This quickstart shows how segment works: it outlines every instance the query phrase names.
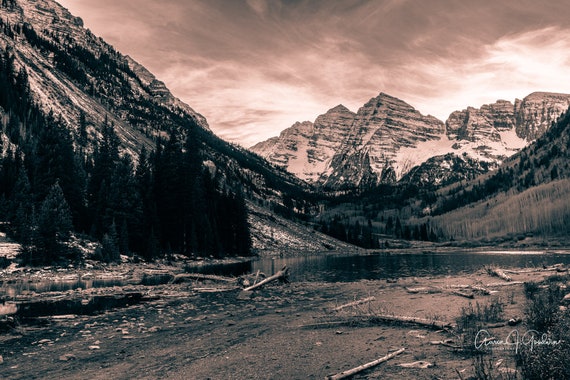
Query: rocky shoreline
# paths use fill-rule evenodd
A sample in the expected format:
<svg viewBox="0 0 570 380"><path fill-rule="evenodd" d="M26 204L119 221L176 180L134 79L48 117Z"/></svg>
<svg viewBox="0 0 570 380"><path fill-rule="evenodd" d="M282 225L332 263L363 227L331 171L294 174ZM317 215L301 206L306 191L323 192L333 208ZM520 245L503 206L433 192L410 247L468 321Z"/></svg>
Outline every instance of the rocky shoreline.
<svg viewBox="0 0 570 380"><path fill-rule="evenodd" d="M514 328L506 323L523 317L526 302L523 292L523 282L538 281L566 270L565 268L510 270L511 282L498 278L483 268L475 273L454 276L414 277L389 280L365 280L347 283L301 282L286 284L271 283L245 294L237 277L226 282L208 277L146 285L136 281L150 275L183 273L182 268L161 263L117 265L114 270L79 272L83 276L120 276L132 283L102 288L77 289L41 296L51 300L74 299L84 306L110 298L117 303L89 313L62 313L14 318L9 316L2 317L5 321L12 320L0 335L0 349L3 376L8 379L40 378L147 379L163 378L228 379L320 378L352 368L406 347L398 357L365 372L360 378L456 378L459 370L466 379L473 370L473 358L459 348L461 344L454 329L431 328L414 322L389 321L381 316L403 316L453 325L463 309L469 305L499 302L503 305L502 324L495 324L493 333L506 334ZM512 352L499 353L495 356L504 360L506 368L514 369ZM479 287L489 289L490 295L474 291ZM69 273L56 270L49 273ZM457 290L469 293L467 297Z"/></svg>

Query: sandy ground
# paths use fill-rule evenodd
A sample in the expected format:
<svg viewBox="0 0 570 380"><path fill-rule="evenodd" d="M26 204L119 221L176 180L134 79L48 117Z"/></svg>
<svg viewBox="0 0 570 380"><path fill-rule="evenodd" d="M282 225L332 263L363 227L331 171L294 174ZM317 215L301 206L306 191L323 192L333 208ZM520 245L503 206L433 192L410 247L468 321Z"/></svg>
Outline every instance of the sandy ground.
<svg viewBox="0 0 570 380"><path fill-rule="evenodd" d="M121 294L138 291L144 295L144 301L133 306L114 309L88 316L76 315L34 318L0 334L0 374L4 379L321 379L374 360L398 349L405 348L403 354L353 377L357 379L466 379L473 374L473 356L452 347L429 344L433 341L447 341L452 346L461 344L453 328L446 331L409 324L384 323L371 320L366 316L383 314L413 316L454 323L462 308L471 303L487 304L498 297L504 304L503 320L524 316L525 299L522 284L494 286L505 281L489 275L482 269L476 273L460 276L405 278L392 282L378 280L347 283L273 283L247 294L234 285L210 281L200 281L152 286L131 286L97 291ZM497 291L490 295L476 294L474 300L452 294L453 285L479 285ZM501 368L514 368L513 351L497 351L486 356L494 362L504 358ZM512 273L513 281L537 281L556 272ZM506 336L514 329L524 330L524 325L508 326L492 329L495 336ZM374 296L372 301L337 311L331 310L339 305ZM94 295L88 291L73 291L74 296L88 299ZM401 364L429 364L429 368L408 368Z"/></svg>

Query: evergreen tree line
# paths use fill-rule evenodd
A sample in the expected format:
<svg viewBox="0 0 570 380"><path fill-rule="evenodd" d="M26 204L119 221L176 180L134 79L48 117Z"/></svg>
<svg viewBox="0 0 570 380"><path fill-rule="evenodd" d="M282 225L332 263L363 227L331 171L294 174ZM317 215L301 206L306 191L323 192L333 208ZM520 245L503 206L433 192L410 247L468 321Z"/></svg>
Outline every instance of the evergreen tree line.
<svg viewBox="0 0 570 380"><path fill-rule="evenodd" d="M353 223L349 221L344 221L337 215L329 221L320 220L314 227L319 231L340 240L368 249L376 249L383 246L382 240L388 237L407 240L428 241L437 241L438 237L435 231L428 222L417 224L403 224L398 217L388 217L383 227L373 225L372 221L370 218L366 224L362 224L357 220Z"/></svg>
<svg viewBox="0 0 570 380"><path fill-rule="evenodd" d="M46 116L37 108L32 99L25 71L16 69L13 58L5 52L0 52L0 101L3 138L0 165L0 213L8 234L23 245L22 260L34 265L42 265L64 260L73 260L79 258L71 237L83 234L102 243L98 253L100 258L107 261L119 260L119 254L137 254L149 260L166 253L181 253L189 256L204 255L219 257L230 255L250 255L251 247L245 202L241 193L224 188L222 178L216 177L202 165L202 146L194 131L200 127L189 125L185 140L173 132L168 141L158 141L154 152L149 153L143 148L135 165L130 154L120 154L119 141L112 124L105 122L101 131L102 138L95 142L94 153L88 156L80 149L74 147L74 141L84 141L85 136L72 136L70 130L82 131L81 124L85 124L85 115L80 116L77 128L66 128L65 123L51 114Z"/></svg>

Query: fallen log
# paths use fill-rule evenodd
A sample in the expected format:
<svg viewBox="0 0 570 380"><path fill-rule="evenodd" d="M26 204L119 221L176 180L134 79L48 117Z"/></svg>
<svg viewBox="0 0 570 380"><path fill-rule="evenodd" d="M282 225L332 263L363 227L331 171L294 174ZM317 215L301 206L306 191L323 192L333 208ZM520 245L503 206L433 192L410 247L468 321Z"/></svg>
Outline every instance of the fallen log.
<svg viewBox="0 0 570 380"><path fill-rule="evenodd" d="M268 277L256 284L248 287L243 290L245 291L250 291L262 286L272 281L277 280L284 282L288 282L289 270L288 266L284 266L283 268L273 275L269 277Z"/></svg>
<svg viewBox="0 0 570 380"><path fill-rule="evenodd" d="M381 323L392 323L396 322L417 325L432 329L445 330L449 330L453 328L453 324L446 322L429 319L406 316L378 315L377 314L369 314L365 315L360 315L356 317L344 318L340 320L326 321L303 325L298 326L301 328L325 328L342 326L375 325Z"/></svg>
<svg viewBox="0 0 570 380"><path fill-rule="evenodd" d="M209 280L217 282L222 282L233 283L237 282L235 278L226 277L215 275L211 275L196 273L184 273L182 274L178 274L172 279L171 283L177 284L185 282L189 280Z"/></svg>
<svg viewBox="0 0 570 380"><path fill-rule="evenodd" d="M502 279L506 281L511 281L512 279L511 277L506 274L503 270L499 268L487 267L487 272L491 275L493 275Z"/></svg>
<svg viewBox="0 0 570 380"><path fill-rule="evenodd" d="M457 345L454 345L452 340L448 340L444 341L430 341L430 344L433 345L439 345L449 347L455 349L460 349L461 347Z"/></svg>
<svg viewBox="0 0 570 380"><path fill-rule="evenodd" d="M298 326L301 328L316 328L314 329L342 326L346 326L351 324L355 322L354 321L348 320L345 320L341 321L331 321L315 323L303 325Z"/></svg>
<svg viewBox="0 0 570 380"><path fill-rule="evenodd" d="M479 286L471 286L471 290L472 288L473 290L481 293L485 295L490 295L492 292L489 290L483 287Z"/></svg>
<svg viewBox="0 0 570 380"><path fill-rule="evenodd" d="M341 305L332 309L332 311L336 312L346 308L355 306L375 300L375 298L376 297L372 296L370 297L369 297L351 302L346 304Z"/></svg>
<svg viewBox="0 0 570 380"><path fill-rule="evenodd" d="M564 266L564 264L560 263L549 266L541 268L533 268L517 270L503 270L505 273L516 274L532 273L537 272L553 271L560 272L564 272L568 270Z"/></svg>
<svg viewBox="0 0 570 380"><path fill-rule="evenodd" d="M431 362L421 361L414 361L416 362L404 363L399 364L400 367L407 368L415 368L422 369L431 368L435 366L435 364Z"/></svg>
<svg viewBox="0 0 570 380"><path fill-rule="evenodd" d="M451 293L452 294L467 298L472 299L474 298L474 294L472 293L468 293L463 291L457 290L452 290Z"/></svg>
<svg viewBox="0 0 570 380"><path fill-rule="evenodd" d="M194 288L191 290L201 293L215 293L220 292L231 291L235 289L236 288L219 288L221 287L215 288L202 287L198 288Z"/></svg>
<svg viewBox="0 0 570 380"><path fill-rule="evenodd" d="M382 363L387 361L395 357L405 351L405 348L401 348L401 349L373 361L343 372L334 375L330 375L325 378L325 380L337 380L346 378L351 376Z"/></svg>
<svg viewBox="0 0 570 380"><path fill-rule="evenodd" d="M420 294L418 293L425 294L430 294L437 293L441 292L441 290L436 288L430 287L417 287L413 288L411 287L407 287L405 288L408 293L415 294Z"/></svg>
<svg viewBox="0 0 570 380"><path fill-rule="evenodd" d="M431 328L435 328L445 330L452 328L453 326L451 323L429 319L416 317L406 316L379 315L371 315L370 317L381 321L394 322L399 322L419 325Z"/></svg>
<svg viewBox="0 0 570 380"><path fill-rule="evenodd" d="M492 292L489 290L483 287L475 285L465 285L460 284L456 285L450 285L451 288L462 289L470 289L479 293L481 293L485 295L490 295Z"/></svg>
<svg viewBox="0 0 570 380"><path fill-rule="evenodd" d="M490 283L486 284L486 287L499 287L504 286L519 285L525 283L522 281L513 281L505 283L500 282L496 283Z"/></svg>

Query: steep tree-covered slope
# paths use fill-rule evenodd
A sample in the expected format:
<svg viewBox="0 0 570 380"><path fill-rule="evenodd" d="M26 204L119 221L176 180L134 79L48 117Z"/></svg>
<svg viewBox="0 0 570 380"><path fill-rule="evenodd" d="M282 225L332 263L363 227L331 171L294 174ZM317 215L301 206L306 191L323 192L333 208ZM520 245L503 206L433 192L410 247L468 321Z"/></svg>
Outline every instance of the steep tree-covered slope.
<svg viewBox="0 0 570 380"><path fill-rule="evenodd" d="M453 186L442 190L433 210L436 216L433 221L444 237L466 240L492 238L500 236L512 235L522 237L529 235L568 237L570 229L570 112L568 111L535 142L512 157L497 171L465 184Z"/></svg>
<svg viewBox="0 0 570 380"><path fill-rule="evenodd" d="M160 81L134 60L121 54L84 28L80 19L76 18L54 1L48 0L3 1L0 10L0 110L2 151L0 195L4 227L24 245L27 260L37 264L60 258L72 259L75 251L67 249L79 233L102 242L102 258L115 260L119 253L135 252L150 258L162 252L180 252L190 255L247 255L251 251L245 199L285 213L294 213L311 207L310 196L305 196L308 186L288 173L275 168L258 156L220 139L211 132L204 118L172 95ZM49 244L55 248L53 257L39 254L47 251ZM47 220L57 215L60 222L49 226Z"/></svg>

